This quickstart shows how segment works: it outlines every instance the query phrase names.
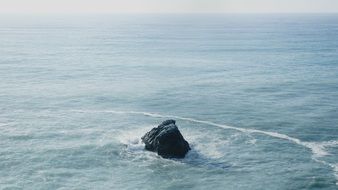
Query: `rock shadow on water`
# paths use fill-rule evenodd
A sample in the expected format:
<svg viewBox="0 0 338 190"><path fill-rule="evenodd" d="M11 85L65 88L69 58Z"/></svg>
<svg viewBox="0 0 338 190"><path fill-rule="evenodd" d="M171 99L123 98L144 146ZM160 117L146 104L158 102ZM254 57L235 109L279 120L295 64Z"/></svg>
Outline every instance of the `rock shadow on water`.
<svg viewBox="0 0 338 190"><path fill-rule="evenodd" d="M191 144L191 149L184 159L173 159L173 160L189 165L193 167L205 168L209 169L226 170L230 169L232 167L231 164L225 162L220 160L220 159L210 157L203 154L194 148L194 144Z"/></svg>

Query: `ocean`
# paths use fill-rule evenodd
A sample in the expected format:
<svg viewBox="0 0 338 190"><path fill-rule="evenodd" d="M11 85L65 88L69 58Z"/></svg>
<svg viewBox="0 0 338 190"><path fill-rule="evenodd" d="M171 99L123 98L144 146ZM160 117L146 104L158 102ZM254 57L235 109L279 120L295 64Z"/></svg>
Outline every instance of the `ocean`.
<svg viewBox="0 0 338 190"><path fill-rule="evenodd" d="M338 14L226 14L222 15L158 14L48 15L2 15L0 17L0 189L192 189L294 190L305 189L338 189ZM184 159L165 159L145 150L139 137L166 119L174 119L181 132L192 148Z"/></svg>

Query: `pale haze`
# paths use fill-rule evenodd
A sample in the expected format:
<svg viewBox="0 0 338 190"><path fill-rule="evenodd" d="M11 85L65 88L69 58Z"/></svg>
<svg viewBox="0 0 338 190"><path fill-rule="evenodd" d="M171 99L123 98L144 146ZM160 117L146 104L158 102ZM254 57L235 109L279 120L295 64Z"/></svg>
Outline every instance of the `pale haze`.
<svg viewBox="0 0 338 190"><path fill-rule="evenodd" d="M173 12L210 12L233 13L322 13L338 12L338 0L169 0L88 0L18 0L0 0L0 13L100 13L147 12L158 12L162 13Z"/></svg>

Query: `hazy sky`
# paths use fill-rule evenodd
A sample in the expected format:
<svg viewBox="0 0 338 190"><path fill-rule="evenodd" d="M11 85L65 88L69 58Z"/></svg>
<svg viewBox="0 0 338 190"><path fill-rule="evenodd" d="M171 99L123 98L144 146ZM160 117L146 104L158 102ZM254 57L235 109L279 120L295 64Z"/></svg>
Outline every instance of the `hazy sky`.
<svg viewBox="0 0 338 190"><path fill-rule="evenodd" d="M131 12L223 12L227 13L240 12L300 12L338 12L338 0L0 0L0 13L108 13Z"/></svg>

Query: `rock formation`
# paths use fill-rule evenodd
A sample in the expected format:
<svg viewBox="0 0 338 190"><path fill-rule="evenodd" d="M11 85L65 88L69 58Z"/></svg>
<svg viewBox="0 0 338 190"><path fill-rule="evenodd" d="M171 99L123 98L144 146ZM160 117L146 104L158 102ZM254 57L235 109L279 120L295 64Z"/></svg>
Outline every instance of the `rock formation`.
<svg viewBox="0 0 338 190"><path fill-rule="evenodd" d="M177 122L174 120L167 120L163 122L159 125L159 126L146 133L142 138L142 140L145 144L145 149L151 151L157 152L158 154L164 158L184 158L186 154L190 149L189 143L185 140L175 124Z"/></svg>

